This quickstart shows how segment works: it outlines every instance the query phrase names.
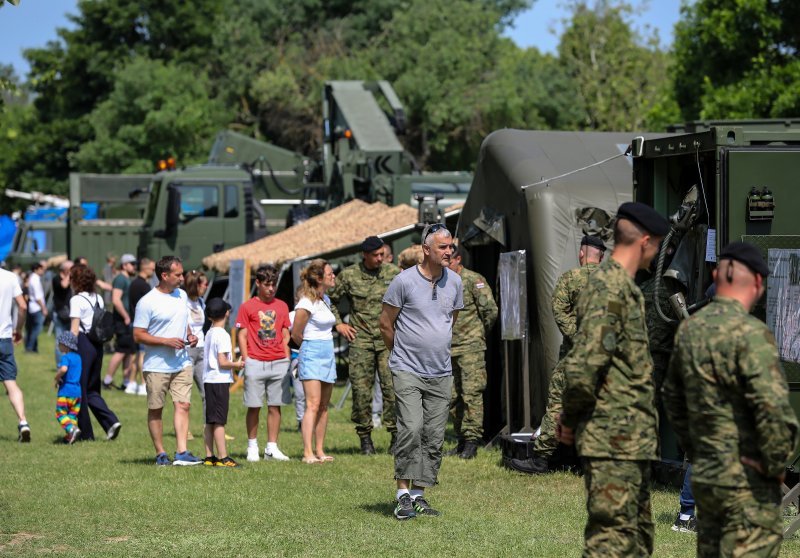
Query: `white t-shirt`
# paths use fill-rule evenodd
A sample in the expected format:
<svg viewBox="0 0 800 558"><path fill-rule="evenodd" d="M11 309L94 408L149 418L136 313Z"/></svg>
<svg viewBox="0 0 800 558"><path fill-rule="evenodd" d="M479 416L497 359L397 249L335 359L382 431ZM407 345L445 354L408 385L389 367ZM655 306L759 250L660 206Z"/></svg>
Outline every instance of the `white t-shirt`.
<svg viewBox="0 0 800 558"><path fill-rule="evenodd" d="M104 300L95 293L83 292L72 295L69 302L70 306L69 318L79 318L81 321L81 331L86 333L91 329L94 313L95 303L99 304L100 308L104 308Z"/></svg>
<svg viewBox="0 0 800 558"><path fill-rule="evenodd" d="M41 281L41 278L38 273L31 272L29 279L29 295L28 312L33 313L42 312L42 307L37 301L41 300L43 301L45 297Z"/></svg>
<svg viewBox="0 0 800 558"><path fill-rule="evenodd" d="M0 269L0 339L7 339L12 338L13 334L12 311L14 304L14 299L22 293L18 277L13 273L4 269Z"/></svg>
<svg viewBox="0 0 800 558"><path fill-rule="evenodd" d="M232 347L230 334L224 328L218 327L211 327L206 334L206 341L204 349L204 357L205 367L203 378L203 383L233 383L233 378L232 371L220 369L218 358L219 353L223 353L227 355L228 359L232 361Z"/></svg>
<svg viewBox="0 0 800 558"><path fill-rule="evenodd" d="M198 338L197 348L202 348L204 345L204 339L203 326L205 322L204 303L201 298L199 298L193 302L190 298L187 303L189 314L189 327L194 335Z"/></svg>
<svg viewBox="0 0 800 558"><path fill-rule="evenodd" d="M140 299L136 306L133 327L147 330L149 334L157 337L186 339L189 313L187 304L188 297L183 289L177 289L170 293L164 293L156 288L150 291ZM179 350L164 346L144 345L144 351L143 370L148 372L177 373L191 364L186 348Z"/></svg>
<svg viewBox="0 0 800 558"><path fill-rule="evenodd" d="M295 310L302 309L307 311L311 314L303 332L303 340L327 340L332 339L332 327L335 325L336 319L327 303L323 300L312 301L306 297L302 297L295 306Z"/></svg>

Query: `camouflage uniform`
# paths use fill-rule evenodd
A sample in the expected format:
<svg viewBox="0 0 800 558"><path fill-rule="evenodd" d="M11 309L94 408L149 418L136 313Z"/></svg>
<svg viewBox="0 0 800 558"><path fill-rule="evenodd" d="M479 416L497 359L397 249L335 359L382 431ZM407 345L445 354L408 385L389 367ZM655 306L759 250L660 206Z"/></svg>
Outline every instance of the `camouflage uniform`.
<svg viewBox="0 0 800 558"><path fill-rule="evenodd" d="M640 290L622 266L612 258L602 263L580 296L576 310L577 326L573 348L560 364L564 367L563 424L574 429L578 454L583 458L586 477L588 519L585 530L584 556L648 556L652 553L654 532L649 493L650 461L658 458L658 419L656 411L652 360L648 350L644 300Z"/></svg>
<svg viewBox="0 0 800 558"><path fill-rule="evenodd" d="M453 393L450 405L450 409L456 435L461 439L479 442L483 437L483 393L486 387L485 342L486 332L493 326L498 314L498 309L493 297L491 289L482 275L463 267L459 273L462 280L464 307L460 312L454 328L451 345L451 360L453 371Z"/></svg>
<svg viewBox="0 0 800 558"><path fill-rule="evenodd" d="M329 294L337 325L342 323L337 307L338 302L346 297L350 305L350 325L356 329L356 337L349 345L349 376L352 387L352 409L351 420L355 423L358 436L370 435L372 428L372 413L371 406L375 374L377 369L383 397L383 411L382 422L390 433L396 432L395 413L395 397L388 362L389 352L386 348L379 329L379 318L382 308L382 299L391 281L401 270L392 264L382 264L378 270L370 271L361 262L343 270L337 277L335 287Z"/></svg>
<svg viewBox="0 0 800 558"><path fill-rule="evenodd" d="M561 275L556 284L552 298L552 304L553 314L563 338L559 354L559 361L565 357L572 345L572 338L577 330L575 310L579 294L588 284L590 275L599 268L599 264L590 262L581 267L570 270ZM552 455L558 446L558 442L555 436L556 421L562 409L562 398L564 386L563 368L558 362L551 375L548 391L547 406L540 425L540 433L534 441L533 447L537 455L548 458Z"/></svg>
<svg viewBox="0 0 800 558"><path fill-rule="evenodd" d="M668 414L693 465L692 485L698 509L698 556L777 556L782 539L781 492L776 478L784 472L785 466L797 443L798 420L789 404L787 383L780 365L774 337L765 324L753 316L736 300L717 296L713 302L680 325L676 337L676 346L662 390L662 395ZM765 476L740 461L743 456L752 458L764 466Z"/></svg>

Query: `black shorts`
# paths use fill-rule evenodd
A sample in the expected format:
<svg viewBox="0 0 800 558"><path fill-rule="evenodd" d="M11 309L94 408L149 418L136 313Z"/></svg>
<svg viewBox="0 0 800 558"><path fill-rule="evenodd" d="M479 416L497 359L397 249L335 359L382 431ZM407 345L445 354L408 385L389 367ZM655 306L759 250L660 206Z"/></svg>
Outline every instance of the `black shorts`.
<svg viewBox="0 0 800 558"><path fill-rule="evenodd" d="M114 325L115 340L114 349L116 353L132 354L136 353L138 349L133 339L132 328L130 325L126 326L122 320L116 320L115 318Z"/></svg>
<svg viewBox="0 0 800 558"><path fill-rule="evenodd" d="M205 420L206 424L226 425L229 410L230 388L230 383L204 383L206 414Z"/></svg>

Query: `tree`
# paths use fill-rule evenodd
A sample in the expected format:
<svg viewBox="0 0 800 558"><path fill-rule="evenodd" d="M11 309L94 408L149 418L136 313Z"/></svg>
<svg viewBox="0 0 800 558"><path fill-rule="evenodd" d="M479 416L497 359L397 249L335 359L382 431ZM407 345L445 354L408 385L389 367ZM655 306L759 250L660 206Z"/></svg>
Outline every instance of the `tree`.
<svg viewBox="0 0 800 558"><path fill-rule="evenodd" d="M155 61L140 56L116 73L112 93L87 117L94 133L94 139L83 144L74 157L75 168L84 172L129 173L145 173L153 171L157 160L172 155L182 164L198 163L206 160L210 142L214 132L225 124L228 115L220 103L208 97L208 79L193 67Z"/></svg>
<svg viewBox="0 0 800 558"><path fill-rule="evenodd" d="M681 7L681 19L676 26L674 50L676 61L674 72L676 98L686 119L707 118L744 118L796 116L800 111L800 62L796 59L800 45L800 33L796 24L800 17L800 4L793 0L742 0L732 3L721 0L699 0Z"/></svg>
<svg viewBox="0 0 800 558"><path fill-rule="evenodd" d="M576 84L578 99L584 111L581 127L585 129L609 131L625 131L642 130L649 124L648 120L669 109L668 99L661 94L670 86L667 75L668 57L658 49L657 34L643 41L626 20L631 8L623 2L615 3L599 0L592 9L583 0L572 4L572 16L558 46L559 60ZM658 102L662 108L655 110Z"/></svg>

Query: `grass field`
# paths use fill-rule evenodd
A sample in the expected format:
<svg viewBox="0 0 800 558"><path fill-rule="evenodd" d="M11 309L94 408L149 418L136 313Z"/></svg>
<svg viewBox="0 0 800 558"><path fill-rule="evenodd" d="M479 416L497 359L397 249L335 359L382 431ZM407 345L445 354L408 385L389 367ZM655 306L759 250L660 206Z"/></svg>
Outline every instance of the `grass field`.
<svg viewBox="0 0 800 558"><path fill-rule="evenodd" d="M439 486L429 491L430 500L444 515L399 523L391 515L394 493L392 459L385 453L389 436L382 428L373 435L380 454L371 458L358 455L358 440L349 422L349 400L342 411L332 410L328 448L337 461L322 465L301 464L302 442L295 428L293 408L285 408L280 447L294 459L287 463L245 463L244 410L237 395L232 398L229 431L236 439L231 444L231 454L244 463L241 469L157 467L153 464L154 453L146 428L146 398L111 391L106 400L124 424L118 440L61 445L62 432L54 417L52 337L42 334L39 355L17 354L27 413L34 434L30 445L17 443L15 417L7 402L0 403L0 556L34 556L53 553L65 556L405 556L510 556L563 557L580 555L585 517L583 483L579 477L564 473L532 478L502 469L498 451L482 452L471 462L446 457L441 469ZM670 531L677 509L678 491L655 489L653 500L657 530L655 556L693 556L695 536ZM197 438L188 445L196 455L203 455L199 404L192 411L191 426ZM783 555L800 555L798 539L785 545ZM171 413L165 413L165 431L171 431ZM166 436L167 449L174 453L174 438ZM262 425L260 441L263 450L265 435Z"/></svg>

